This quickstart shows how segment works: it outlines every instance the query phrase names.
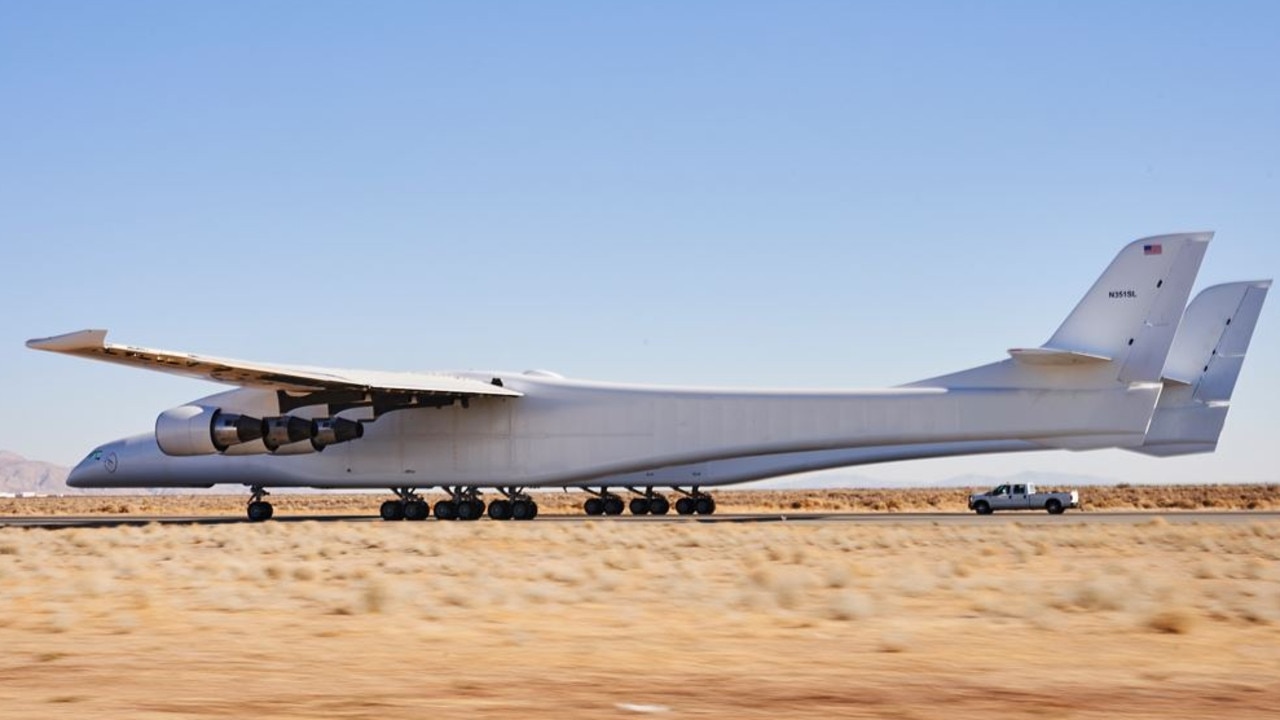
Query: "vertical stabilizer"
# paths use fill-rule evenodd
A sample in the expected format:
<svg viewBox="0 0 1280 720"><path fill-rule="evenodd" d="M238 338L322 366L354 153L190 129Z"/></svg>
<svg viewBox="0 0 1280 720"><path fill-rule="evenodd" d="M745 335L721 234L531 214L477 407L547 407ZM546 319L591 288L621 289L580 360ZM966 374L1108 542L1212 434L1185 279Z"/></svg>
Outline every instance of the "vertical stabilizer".
<svg viewBox="0 0 1280 720"><path fill-rule="evenodd" d="M917 386L960 388L980 387L1037 388L1101 388L1138 383L1158 384L1178 325L1212 233L1206 232L1155 236L1131 242L1122 249L1045 344L1037 348L1010 348L1011 359L911 384Z"/></svg>
<svg viewBox="0 0 1280 720"><path fill-rule="evenodd" d="M1155 236L1135 241L1125 247L1043 347L1050 350L1067 351L1107 357L1119 364L1118 380L1122 382L1154 382L1159 378L1212 232Z"/></svg>
<svg viewBox="0 0 1280 720"><path fill-rule="evenodd" d="M1164 371L1165 385L1143 445L1133 451L1156 456L1169 456L1211 452L1215 449L1227 415L1230 400L1264 301L1270 286L1270 280L1222 284L1205 289L1188 306L1178 330Z"/></svg>

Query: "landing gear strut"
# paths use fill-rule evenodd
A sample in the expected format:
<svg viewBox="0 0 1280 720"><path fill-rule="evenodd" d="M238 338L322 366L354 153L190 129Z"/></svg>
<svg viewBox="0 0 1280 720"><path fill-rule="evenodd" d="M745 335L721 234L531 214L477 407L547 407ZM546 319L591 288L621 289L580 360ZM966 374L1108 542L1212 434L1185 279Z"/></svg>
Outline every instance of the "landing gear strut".
<svg viewBox="0 0 1280 720"><path fill-rule="evenodd" d="M269 494L261 485L251 486L251 497L247 507L247 513L248 519L252 522L261 522L270 519L273 515L273 509L272 504L262 499Z"/></svg>
<svg viewBox="0 0 1280 720"><path fill-rule="evenodd" d="M643 515L647 514L664 515L670 511L670 503L666 497L655 492L651 485L642 492L633 487L626 488L640 497L631 498L629 505L629 509L632 515Z"/></svg>
<svg viewBox="0 0 1280 720"><path fill-rule="evenodd" d="M384 501L380 508L380 515L383 520L390 521L397 521L401 520L418 521L425 520L430 514L427 504L417 493L416 488L391 488L391 491L400 499Z"/></svg>
<svg viewBox="0 0 1280 720"><path fill-rule="evenodd" d="M622 514L624 507L622 498L610 492L607 487L602 487L598 493L587 488L583 489L594 496L584 502L583 507L586 514L592 516L606 515L615 516Z"/></svg>
<svg viewBox="0 0 1280 720"><path fill-rule="evenodd" d="M694 514L705 515L715 514L716 504L713 497L700 491L695 485L689 493L677 487L671 488L685 496L678 499L675 505L678 515L690 515Z"/></svg>
<svg viewBox="0 0 1280 720"><path fill-rule="evenodd" d="M440 520L477 520L485 514L486 504L480 497L480 490L475 487L468 487L456 486L452 488L446 487L442 488L450 495L450 499L438 501L434 506L433 510L436 518Z"/></svg>
<svg viewBox="0 0 1280 720"><path fill-rule="evenodd" d="M519 488L502 488L496 488L505 498L491 502L488 507L488 516L494 520L531 520L537 516L538 510L536 502Z"/></svg>

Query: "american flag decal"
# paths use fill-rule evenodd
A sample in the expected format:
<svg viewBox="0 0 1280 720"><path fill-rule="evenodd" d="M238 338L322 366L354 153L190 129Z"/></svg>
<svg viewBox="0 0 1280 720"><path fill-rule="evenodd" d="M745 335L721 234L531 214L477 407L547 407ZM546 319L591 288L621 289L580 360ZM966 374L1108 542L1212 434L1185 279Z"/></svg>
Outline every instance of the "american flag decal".
<svg viewBox="0 0 1280 720"><path fill-rule="evenodd" d="M1158 243L1154 244L1144 244L1143 249L1144 255L1162 255L1162 245Z"/></svg>

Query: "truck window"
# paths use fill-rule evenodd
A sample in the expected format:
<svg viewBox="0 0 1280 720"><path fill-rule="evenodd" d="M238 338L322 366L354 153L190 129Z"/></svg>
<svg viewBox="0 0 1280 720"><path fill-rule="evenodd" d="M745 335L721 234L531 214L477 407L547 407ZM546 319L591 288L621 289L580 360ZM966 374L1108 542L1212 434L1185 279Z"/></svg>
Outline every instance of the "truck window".
<svg viewBox="0 0 1280 720"><path fill-rule="evenodd" d="M1013 494L1026 494L1026 485L1013 485Z"/></svg>
<svg viewBox="0 0 1280 720"><path fill-rule="evenodd" d="M1009 494L1009 485L1000 485L991 491L991 495L1004 495Z"/></svg>

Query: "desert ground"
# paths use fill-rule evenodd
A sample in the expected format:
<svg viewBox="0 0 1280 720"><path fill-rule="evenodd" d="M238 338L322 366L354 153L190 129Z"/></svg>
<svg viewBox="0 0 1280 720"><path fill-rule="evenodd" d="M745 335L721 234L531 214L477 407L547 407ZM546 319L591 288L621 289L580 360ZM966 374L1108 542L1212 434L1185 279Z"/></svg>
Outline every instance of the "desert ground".
<svg viewBox="0 0 1280 720"><path fill-rule="evenodd" d="M711 489L717 500L719 513L837 512L964 512L969 493L988 488L925 489L864 489L776 491ZM1255 484L1251 485L1127 485L1088 487L1081 490L1082 511L1187 510L1280 510L1280 484ZM92 494L62 497L0 498L0 516L99 515L185 516L196 515L243 515L248 491L237 494L165 495L131 496ZM321 492L317 493L279 493L269 497L279 515L377 514L378 503L392 495ZM535 493L542 514L580 514L584 495L579 492L546 491ZM426 492L423 496L432 502L445 496Z"/></svg>
<svg viewBox="0 0 1280 720"><path fill-rule="evenodd" d="M685 518L657 524L608 519L545 523L398 523L325 521L125 526L51 530L0 526L0 717L165 717L679 717L1116 718L1279 717L1280 713L1280 522L1269 517L1230 523L1145 518L1125 523L1029 522L998 516L990 524L773 522L704 524ZM238 514L244 499L111 498L138 513L217 501ZM353 506L371 514L377 500L365 495ZM775 507L795 499L758 497L752 501ZM282 513L294 496L274 496Z"/></svg>

